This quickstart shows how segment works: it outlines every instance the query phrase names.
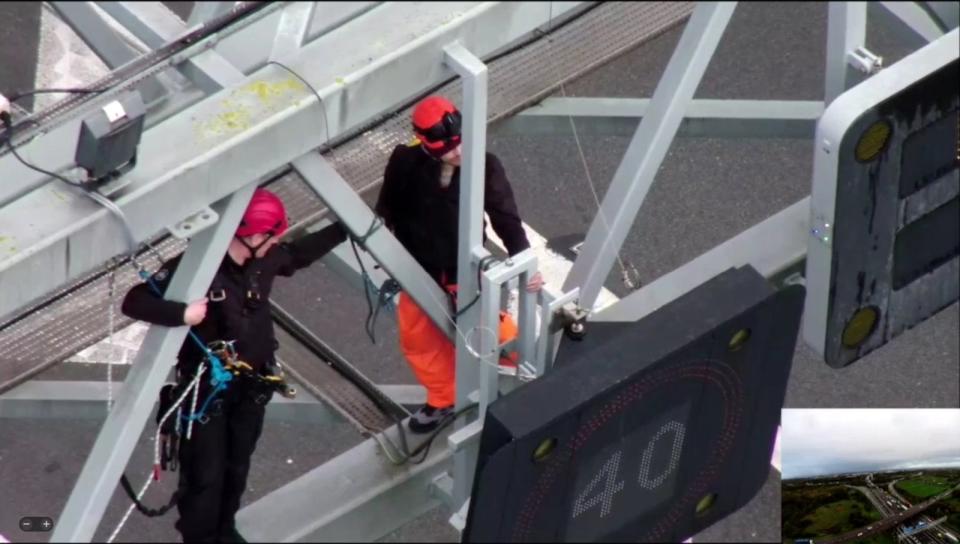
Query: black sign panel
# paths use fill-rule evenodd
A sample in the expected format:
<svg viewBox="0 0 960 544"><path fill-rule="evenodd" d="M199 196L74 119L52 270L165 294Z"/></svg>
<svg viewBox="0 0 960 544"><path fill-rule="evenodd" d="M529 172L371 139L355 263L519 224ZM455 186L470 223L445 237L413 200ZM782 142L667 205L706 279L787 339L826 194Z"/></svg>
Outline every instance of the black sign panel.
<svg viewBox="0 0 960 544"><path fill-rule="evenodd" d="M520 542L525 541L679 541L699 532L747 503L766 481L799 325L805 290L798 285L777 292L751 267L729 270L636 323L590 323L583 342L563 342L554 371L493 402L486 416L464 541Z"/></svg>
<svg viewBox="0 0 960 544"><path fill-rule="evenodd" d="M823 323L809 324L813 329L826 328L813 344L830 366L842 367L859 359L958 300L960 293L960 222L958 218L958 195L960 191L960 128L960 61L953 60L859 115L842 134L836 154L837 172L832 240L821 239L830 247L829 283L826 295L811 294L811 301L825 296L826 312Z"/></svg>

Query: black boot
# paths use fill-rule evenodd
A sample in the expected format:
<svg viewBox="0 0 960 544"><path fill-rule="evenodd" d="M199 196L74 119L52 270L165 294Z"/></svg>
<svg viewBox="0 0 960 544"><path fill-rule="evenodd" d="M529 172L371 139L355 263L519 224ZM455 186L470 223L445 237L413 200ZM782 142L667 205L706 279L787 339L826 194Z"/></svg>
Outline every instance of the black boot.
<svg viewBox="0 0 960 544"><path fill-rule="evenodd" d="M411 431L418 434L428 433L436 429L444 419L453 415L453 406L438 408L426 404L412 415L409 421L408 426Z"/></svg>

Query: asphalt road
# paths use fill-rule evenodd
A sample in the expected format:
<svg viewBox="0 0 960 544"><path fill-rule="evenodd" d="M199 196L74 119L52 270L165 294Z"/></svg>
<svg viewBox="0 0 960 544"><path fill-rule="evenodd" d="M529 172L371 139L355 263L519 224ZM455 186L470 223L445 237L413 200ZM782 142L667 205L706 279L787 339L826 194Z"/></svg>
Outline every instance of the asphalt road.
<svg viewBox="0 0 960 544"><path fill-rule="evenodd" d="M621 257L636 266L645 285L810 193L812 151L810 142L790 139L744 140L687 139L674 142L624 245ZM957 335L960 313L956 304L846 369L831 369L802 344L797 346L787 394L786 407L960 407L960 340ZM696 94L697 98L822 99L827 5L822 3L740 3ZM621 135L598 136L582 141L586 170L571 132L547 136L505 134L495 124L489 128L488 148L500 156L512 181L523 219L547 239L582 239L597 208L588 178L601 199L630 139ZM14 528L18 516L60 512L100 424L96 422L0 420L0 529L0 533L19 541L43 541L42 534L18 534ZM415 383L398 352L394 321L382 316L377 325L378 344L372 346L363 331L365 308L362 296L321 265L276 286L275 297L377 383ZM269 425L255 455L246 504L361 440L347 424L322 428L293 424ZM567 96L650 97L683 29L672 30L565 87ZM764 488L746 507L695 537L693 541L780 541L780 474L772 468ZM21 2L19 7L3 4L0 12L21 23L0 33L0 89L30 87L30 70L36 71L36 4ZM437 509L390 534L383 541L453 541L457 536ZM871 8L867 46L884 56L888 66L918 44L900 39ZM176 540L172 514L154 521L134 516L118 539L153 541ZM131 474L142 474L149 464L149 439L144 435L128 469ZM118 521L126 502L118 488L97 537ZM613 271L605 286L622 297L628 293ZM173 2L182 17L191 3Z"/></svg>

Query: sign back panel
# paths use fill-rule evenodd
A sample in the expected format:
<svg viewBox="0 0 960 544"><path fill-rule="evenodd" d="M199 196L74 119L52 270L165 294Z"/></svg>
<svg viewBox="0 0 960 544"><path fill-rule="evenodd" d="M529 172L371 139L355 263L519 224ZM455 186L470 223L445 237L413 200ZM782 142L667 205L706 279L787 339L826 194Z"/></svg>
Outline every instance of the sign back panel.
<svg viewBox="0 0 960 544"><path fill-rule="evenodd" d="M856 361L960 298L960 141L957 136L960 125L960 63L958 59L958 30L953 31L839 96L823 114L817 129L806 276L807 295L803 332L804 339L830 366L841 367Z"/></svg>

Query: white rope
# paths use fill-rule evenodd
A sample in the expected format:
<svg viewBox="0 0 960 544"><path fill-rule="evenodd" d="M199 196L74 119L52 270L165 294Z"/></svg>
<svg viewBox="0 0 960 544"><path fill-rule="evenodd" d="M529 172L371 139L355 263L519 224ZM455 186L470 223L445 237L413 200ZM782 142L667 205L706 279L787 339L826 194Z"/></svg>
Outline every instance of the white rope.
<svg viewBox="0 0 960 544"><path fill-rule="evenodd" d="M581 162L584 170L587 183L598 210L598 214L608 235L611 229L594 184L573 117L568 113L568 119ZM621 271L621 277L625 286L635 290L639 285L630 274L621 256L619 249L615 255ZM562 97L567 98L564 84L554 54L549 54L551 66L557 79ZM554 42L550 33L552 29L553 5L551 1L548 23L547 38L552 50ZM638 275L635 267L631 265L634 276Z"/></svg>
<svg viewBox="0 0 960 544"><path fill-rule="evenodd" d="M137 495L137 502L141 501L154 478L154 472L160 464L160 454L159 450L160 432L167 419L178 409L185 399L193 390L194 394L199 388L200 379L205 370L205 366L202 362L195 376L184 391L173 405L168 409L159 422L154 438L154 468L144 483ZM125 524L136 505L135 503L131 503L121 520L117 526L106 541L108 543L113 542L119 532Z"/></svg>
<svg viewBox="0 0 960 544"><path fill-rule="evenodd" d="M117 266L113 266L109 275L108 282L108 333L107 342L110 347L112 352L115 326L114 319L115 275ZM112 391L112 353L107 358L107 399L106 408L108 416L113 406Z"/></svg>

